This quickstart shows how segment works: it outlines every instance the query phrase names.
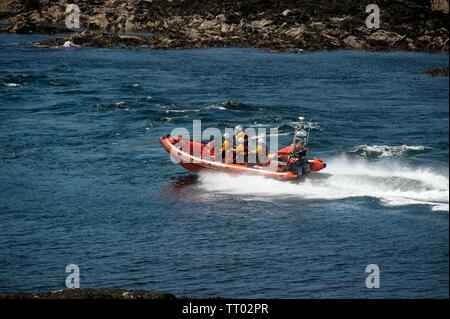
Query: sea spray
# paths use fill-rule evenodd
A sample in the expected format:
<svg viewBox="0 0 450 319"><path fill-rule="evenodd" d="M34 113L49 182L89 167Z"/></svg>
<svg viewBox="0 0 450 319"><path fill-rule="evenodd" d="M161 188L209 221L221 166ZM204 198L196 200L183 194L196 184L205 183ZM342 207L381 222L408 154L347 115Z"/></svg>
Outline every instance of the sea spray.
<svg viewBox="0 0 450 319"><path fill-rule="evenodd" d="M365 145L359 145L347 152L347 154L352 155L356 155L367 158L375 158L396 157L412 155L425 153L434 149L432 147L422 146L413 146L403 145L399 146L379 145Z"/></svg>
<svg viewBox="0 0 450 319"><path fill-rule="evenodd" d="M381 204L388 206L402 206L416 204L430 205L433 210L439 210L448 211L449 195L449 181L448 176L434 171L430 168L425 167L411 168L395 160L373 162L363 159L352 159L345 156L329 159L327 168L321 172L311 174L305 181L298 183L292 183L270 179L258 176L233 176L222 174L205 173L200 175L200 187L208 191L237 195L242 195L244 199L266 200L270 201L284 199L300 199L335 200L356 197L371 197L380 200Z"/></svg>

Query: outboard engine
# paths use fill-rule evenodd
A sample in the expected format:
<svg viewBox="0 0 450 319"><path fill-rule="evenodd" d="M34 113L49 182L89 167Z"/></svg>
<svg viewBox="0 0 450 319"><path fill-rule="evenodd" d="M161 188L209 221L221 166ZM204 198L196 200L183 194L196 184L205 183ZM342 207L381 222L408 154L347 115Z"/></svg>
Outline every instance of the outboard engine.
<svg viewBox="0 0 450 319"><path fill-rule="evenodd" d="M299 175L301 175L301 177L306 177L310 171L310 166L308 161L306 158L302 158L298 160L296 164L297 164L298 170Z"/></svg>
<svg viewBox="0 0 450 319"><path fill-rule="evenodd" d="M295 162L290 163L288 170L299 177L300 179L304 178L309 174L310 170L310 166L308 160L304 157L300 157L302 158L298 158Z"/></svg>

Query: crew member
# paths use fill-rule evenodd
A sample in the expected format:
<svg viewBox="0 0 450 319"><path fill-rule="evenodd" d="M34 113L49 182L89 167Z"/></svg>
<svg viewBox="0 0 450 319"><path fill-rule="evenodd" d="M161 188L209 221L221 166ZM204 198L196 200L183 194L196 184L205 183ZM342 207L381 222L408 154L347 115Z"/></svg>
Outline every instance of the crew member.
<svg viewBox="0 0 450 319"><path fill-rule="evenodd" d="M233 161L233 142L231 138L230 139L230 134L226 133L224 135L224 141L222 145L222 158L228 163Z"/></svg>
<svg viewBox="0 0 450 319"><path fill-rule="evenodd" d="M248 162L248 148L246 149L245 145L245 141L243 137L240 137L238 140L238 145L235 150L236 156L239 160L236 162L241 162L242 164L242 158L245 164L246 163Z"/></svg>
<svg viewBox="0 0 450 319"><path fill-rule="evenodd" d="M204 147L203 151L203 155L210 156L214 156L214 149L218 144L219 143L215 140L211 140L211 141L207 143Z"/></svg>
<svg viewBox="0 0 450 319"><path fill-rule="evenodd" d="M236 125L234 131L234 136L235 148L238 144L238 141L240 137L244 138L245 134L241 125Z"/></svg>
<svg viewBox="0 0 450 319"><path fill-rule="evenodd" d="M252 151L251 152L251 153L256 155L257 156L257 160L256 158L258 164L263 164L267 163L268 159L268 155L267 146L265 143L264 139L260 138L259 140L258 138L258 145L256 149Z"/></svg>

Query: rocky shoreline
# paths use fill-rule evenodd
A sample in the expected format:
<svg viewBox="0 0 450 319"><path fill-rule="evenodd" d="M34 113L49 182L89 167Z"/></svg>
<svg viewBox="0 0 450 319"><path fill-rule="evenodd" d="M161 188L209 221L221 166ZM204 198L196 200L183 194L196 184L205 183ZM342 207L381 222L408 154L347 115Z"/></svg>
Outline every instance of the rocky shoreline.
<svg viewBox="0 0 450 319"><path fill-rule="evenodd" d="M356 0L279 1L255 0L240 1L200 0L72 0L80 9L80 23L83 31L39 42L35 46L56 47L65 45L100 47L139 47L168 50L179 49L221 47L249 47L267 49L279 52L297 52L340 49L378 51L392 51L397 50L435 52L448 52L448 0L399 0L395 1L381 0L377 1L380 11L380 29L369 29L366 25L366 5ZM0 6L0 32L57 34L70 32L65 27L67 1L31 0L5 0ZM127 34L122 32L139 32L152 33L152 36Z"/></svg>
<svg viewBox="0 0 450 319"><path fill-rule="evenodd" d="M17 292L1 294L0 296L0 300L19 299L32 299L36 300L43 299L185 299L185 297L177 298L173 294L162 292L155 292L144 290L131 290L117 289L95 288L75 288L71 289L59 290L34 294L26 292Z"/></svg>

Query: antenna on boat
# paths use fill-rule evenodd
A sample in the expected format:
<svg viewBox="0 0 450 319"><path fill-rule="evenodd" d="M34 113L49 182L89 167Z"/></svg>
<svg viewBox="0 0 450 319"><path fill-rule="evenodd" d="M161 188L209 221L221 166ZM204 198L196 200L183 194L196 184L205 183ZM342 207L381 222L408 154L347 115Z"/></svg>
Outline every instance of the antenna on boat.
<svg viewBox="0 0 450 319"><path fill-rule="evenodd" d="M313 128L313 123L310 121L309 120L307 127L308 131L307 132L306 144L308 144L309 140L309 137L312 126Z"/></svg>
<svg viewBox="0 0 450 319"><path fill-rule="evenodd" d="M310 121L306 127L304 123L305 119L302 115L298 118L300 123L296 123L293 141L293 147L300 139L302 143L302 147L306 146L309 135L311 125ZM306 132L305 128L306 129L308 130Z"/></svg>

